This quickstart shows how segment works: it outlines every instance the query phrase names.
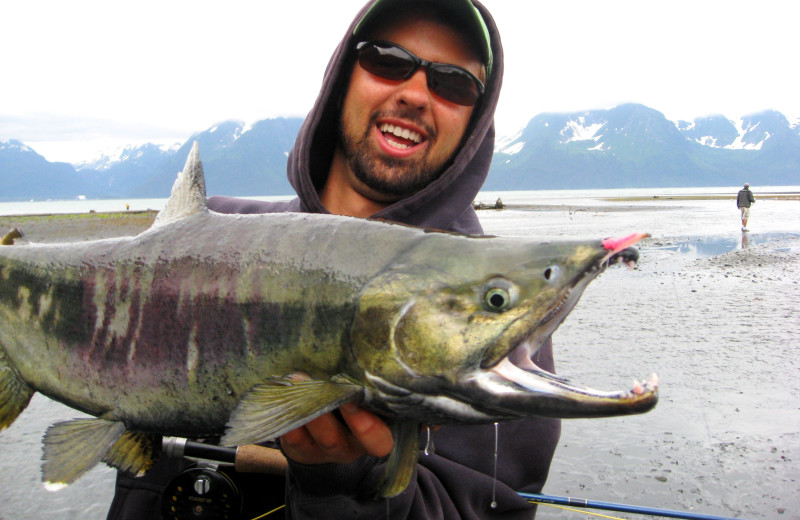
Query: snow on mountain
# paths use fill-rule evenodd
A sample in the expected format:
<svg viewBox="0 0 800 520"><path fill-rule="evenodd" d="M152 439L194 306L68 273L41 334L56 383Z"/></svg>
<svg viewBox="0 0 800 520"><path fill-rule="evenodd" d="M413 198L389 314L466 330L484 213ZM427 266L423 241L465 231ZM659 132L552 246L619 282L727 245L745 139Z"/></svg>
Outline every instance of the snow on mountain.
<svg viewBox="0 0 800 520"><path fill-rule="evenodd" d="M734 142L725 148L731 149L760 150L766 140L770 138L770 133L759 129L762 123L758 122L748 121L744 119L739 119L733 122L738 132L738 135Z"/></svg>
<svg viewBox="0 0 800 520"><path fill-rule="evenodd" d="M501 137L497 137L495 144L495 152L509 155L513 155L520 152L525 147L525 141L521 139L522 135L522 130L519 130L518 132L509 136Z"/></svg>
<svg viewBox="0 0 800 520"><path fill-rule="evenodd" d="M772 110L736 119L728 119L722 116L712 116L696 119L692 122L680 121L676 123L676 127L684 136L697 143L712 148L735 150L761 150L766 143L780 133L785 132L787 128L794 129L796 133L800 133L800 119L791 121L781 114Z"/></svg>
<svg viewBox="0 0 800 520"><path fill-rule="evenodd" d="M33 149L21 142L13 139L0 139L0 150L4 150L18 152L35 152Z"/></svg>
<svg viewBox="0 0 800 520"><path fill-rule="evenodd" d="M182 143L178 142L162 143L155 143L149 142L142 144L135 144L109 148L101 151L88 160L73 164L76 170L83 170L106 171L118 164L128 162L134 163L139 162L149 155L161 155L173 153L181 147Z"/></svg>
<svg viewBox="0 0 800 520"><path fill-rule="evenodd" d="M566 139L561 142L564 144L571 142L582 141L592 141L597 142L602 136L597 133L607 124L603 122L587 124L585 116L581 116L574 120L568 120L566 126L561 130L560 134Z"/></svg>

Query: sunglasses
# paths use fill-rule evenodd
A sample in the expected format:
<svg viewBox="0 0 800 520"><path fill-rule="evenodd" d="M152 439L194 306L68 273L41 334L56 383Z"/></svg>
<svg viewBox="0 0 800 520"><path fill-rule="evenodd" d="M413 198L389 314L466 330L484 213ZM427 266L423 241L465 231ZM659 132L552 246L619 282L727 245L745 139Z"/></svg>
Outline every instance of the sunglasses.
<svg viewBox="0 0 800 520"><path fill-rule="evenodd" d="M427 74L427 84L429 89L442 98L458 105L471 106L475 104L483 93L485 88L483 83L475 76L464 68L452 64L436 63L421 59L402 47L393 43L382 41L365 41L357 44L356 48L359 65L368 72L383 79L394 81L408 80L420 67L425 67Z"/></svg>

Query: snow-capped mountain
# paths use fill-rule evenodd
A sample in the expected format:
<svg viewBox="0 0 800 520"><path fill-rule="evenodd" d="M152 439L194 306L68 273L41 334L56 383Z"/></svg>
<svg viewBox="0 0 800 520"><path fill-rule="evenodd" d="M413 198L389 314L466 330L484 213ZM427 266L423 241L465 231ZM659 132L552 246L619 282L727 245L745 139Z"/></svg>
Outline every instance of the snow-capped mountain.
<svg viewBox="0 0 800 520"><path fill-rule="evenodd" d="M486 189L549 189L684 186L718 186L737 185L745 181L762 185L800 185L800 124L790 122L781 113L769 111L733 120L720 116L699 118L691 122L672 122L659 112L639 104L625 104L611 109L562 114L541 114L533 118L522 132L513 139L499 141Z"/></svg>
<svg viewBox="0 0 800 520"><path fill-rule="evenodd" d="M754 185L800 185L800 118L790 121L779 112L769 111L736 119L716 116L673 122L654 109L632 103L608 109L562 114L539 114L519 134L498 140L492 168L484 188L505 190L737 185L747 181ZM267 119L250 125L234 121L223 122L192 136L179 147L164 147L149 143L125 148L76 166L49 162L19 141L0 141L0 201L85 196L92 198L165 197L169 193L176 174L182 168L194 140L199 142L207 180L207 194L240 196L283 195L294 193L286 178L286 159L302 123L301 118Z"/></svg>
<svg viewBox="0 0 800 520"><path fill-rule="evenodd" d="M147 164L153 161L157 161L161 159L165 156L171 155L179 149L182 143L179 142L170 144L161 144L147 143L139 145L128 145L120 148L107 150L90 159L73 165L78 171L85 170L91 170L99 172L108 170L122 163L127 163L132 165L141 164Z"/></svg>
<svg viewBox="0 0 800 520"><path fill-rule="evenodd" d="M118 153L108 155L80 165L79 173L94 179L95 185L104 187L106 197L163 197L169 193L176 174L183 166L193 142L199 142L207 183L207 193L246 196L282 194L293 193L285 175L285 160L302 121L298 118L263 120L251 125L236 121L222 122L204 131L193 135L184 144L164 147L151 144L128 147Z"/></svg>
<svg viewBox="0 0 800 520"><path fill-rule="evenodd" d="M34 198L72 198L82 193L80 189L82 184L73 167L66 163L51 163L28 146L19 141L13 140L0 140L0 200L28 200Z"/></svg>
<svg viewBox="0 0 800 520"><path fill-rule="evenodd" d="M675 124L684 135L700 144L714 148L720 148L732 150L761 150L771 137L786 133L797 133L798 127L798 120L792 125L784 115L774 111L769 111L735 120L728 119L720 115L696 119L692 122L680 121Z"/></svg>

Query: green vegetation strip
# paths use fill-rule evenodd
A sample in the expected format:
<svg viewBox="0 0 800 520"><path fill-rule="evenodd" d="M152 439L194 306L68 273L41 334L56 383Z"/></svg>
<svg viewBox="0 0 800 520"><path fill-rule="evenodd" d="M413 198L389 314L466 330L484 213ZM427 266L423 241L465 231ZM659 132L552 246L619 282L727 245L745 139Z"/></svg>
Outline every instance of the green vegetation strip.
<svg viewBox="0 0 800 520"><path fill-rule="evenodd" d="M141 211L132 211L104 212L100 213L96 212L80 213L54 214L13 215L0 216L0 222L12 220L17 223L36 222L55 222L68 220L91 219L109 219L154 218L158 212L155 210L145 210Z"/></svg>

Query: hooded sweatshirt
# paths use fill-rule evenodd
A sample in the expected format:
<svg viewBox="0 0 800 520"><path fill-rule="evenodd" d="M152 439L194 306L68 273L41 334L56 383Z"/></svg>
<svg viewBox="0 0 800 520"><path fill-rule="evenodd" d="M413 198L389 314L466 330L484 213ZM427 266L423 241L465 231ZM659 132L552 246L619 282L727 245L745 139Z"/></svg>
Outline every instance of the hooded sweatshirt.
<svg viewBox="0 0 800 520"><path fill-rule="evenodd" d="M442 520L488 518L530 520L536 508L519 497L517 491L536 493L542 490L560 433L560 421L552 419L532 419L496 425L444 427L431 432L434 454L421 443L418 464L408 490L387 501L374 499L374 492L383 474L385 460L365 455L351 464L304 465L290 461L285 487L286 519L380 519L399 518ZM483 232L472 204L488 174L494 147L494 116L503 76L503 52L499 34L491 15L476 0L476 4L490 32L494 62L484 95L474 109L472 120L459 150L438 178L420 191L381 210L371 217L422 227L475 234ZM283 212L329 213L320 200L319 194L325 182L336 143L339 111L355 61L353 50L358 40L352 35L355 27L372 2L359 12L332 56L316 101L301 128L288 158L287 175L298 196L288 202L268 202L226 197L210 197L209 209L223 213L260 213ZM283 498L283 489L274 477L263 476L263 485L258 485L258 475L246 476L250 488L259 490L255 495L245 494L246 503L254 498L265 503ZM119 476L115 503L120 511L132 511L143 487L130 478ZM534 357L535 364L553 372L552 346L549 339ZM163 461L147 484L155 489L176 471L174 463L168 467ZM267 511L250 502L246 507L252 511ZM108 518L138 518L119 513Z"/></svg>

